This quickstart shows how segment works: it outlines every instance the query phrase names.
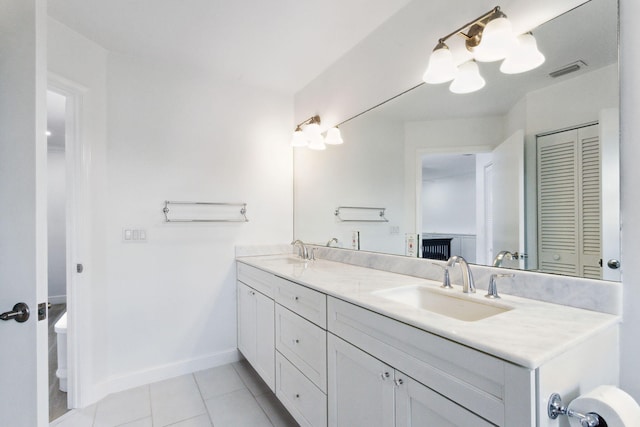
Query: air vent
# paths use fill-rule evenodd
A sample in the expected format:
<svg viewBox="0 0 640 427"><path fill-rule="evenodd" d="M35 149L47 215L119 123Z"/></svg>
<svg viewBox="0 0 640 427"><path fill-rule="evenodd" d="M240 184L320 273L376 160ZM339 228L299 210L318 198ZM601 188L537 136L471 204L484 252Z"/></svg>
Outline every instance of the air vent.
<svg viewBox="0 0 640 427"><path fill-rule="evenodd" d="M578 60L549 73L549 77L555 78L571 73L575 72L587 66L585 62L581 60Z"/></svg>

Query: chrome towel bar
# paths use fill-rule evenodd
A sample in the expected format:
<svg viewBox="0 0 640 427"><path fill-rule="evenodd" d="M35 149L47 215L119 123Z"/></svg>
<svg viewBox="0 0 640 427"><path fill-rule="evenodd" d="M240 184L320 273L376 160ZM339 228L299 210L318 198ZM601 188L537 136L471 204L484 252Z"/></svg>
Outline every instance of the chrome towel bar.
<svg viewBox="0 0 640 427"><path fill-rule="evenodd" d="M227 203L205 202L175 201L165 201L165 205L162 211L165 216L165 222L247 222L249 221L246 215L246 203ZM222 208L206 212L211 215L226 215L233 213L234 216L229 218L225 217L201 218L202 217L194 218L185 217L171 218L170 217L171 210L169 209L169 205L174 205ZM238 217L232 210L223 208L235 207L240 207Z"/></svg>

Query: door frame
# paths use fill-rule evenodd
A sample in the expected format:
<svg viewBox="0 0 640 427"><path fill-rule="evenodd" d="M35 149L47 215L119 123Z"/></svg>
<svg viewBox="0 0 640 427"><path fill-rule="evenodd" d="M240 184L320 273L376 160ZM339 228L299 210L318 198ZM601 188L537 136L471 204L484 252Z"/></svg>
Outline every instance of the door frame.
<svg viewBox="0 0 640 427"><path fill-rule="evenodd" d="M423 232L422 225L422 188L423 184L422 163L422 157L426 155L443 154L478 154L490 152L495 148L488 145L478 145L474 146L468 146L420 148L416 150L415 157L415 191L414 195L415 203L414 209L415 221L415 228L421 239ZM421 240L418 243L418 247L421 247Z"/></svg>
<svg viewBox="0 0 640 427"><path fill-rule="evenodd" d="M91 234L91 222L89 180L91 153L90 143L82 138L83 132L83 99L89 89L77 83L49 71L48 76L47 89L66 97L65 128L66 208L66 251L67 339L67 383L68 387L67 402L68 408L82 407L87 400L90 384L88 380L90 376L90 319L83 318L81 308L90 303L82 289L87 289L90 282L90 272L86 268L90 262ZM83 264L86 270L79 274L76 270L76 264Z"/></svg>

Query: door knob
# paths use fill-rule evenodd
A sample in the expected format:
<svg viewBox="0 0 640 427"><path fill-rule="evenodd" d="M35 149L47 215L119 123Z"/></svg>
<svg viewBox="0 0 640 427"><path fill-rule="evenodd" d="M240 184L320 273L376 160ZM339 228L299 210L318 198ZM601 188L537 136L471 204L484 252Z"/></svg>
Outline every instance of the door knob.
<svg viewBox="0 0 640 427"><path fill-rule="evenodd" d="M619 261L615 259L611 259L607 262L607 266L612 269L618 269L620 266L620 261Z"/></svg>
<svg viewBox="0 0 640 427"><path fill-rule="evenodd" d="M0 314L0 320L8 321L13 319L20 323L26 322L29 318L30 314L29 308L27 304L21 302L16 304L15 304L12 310L4 313Z"/></svg>

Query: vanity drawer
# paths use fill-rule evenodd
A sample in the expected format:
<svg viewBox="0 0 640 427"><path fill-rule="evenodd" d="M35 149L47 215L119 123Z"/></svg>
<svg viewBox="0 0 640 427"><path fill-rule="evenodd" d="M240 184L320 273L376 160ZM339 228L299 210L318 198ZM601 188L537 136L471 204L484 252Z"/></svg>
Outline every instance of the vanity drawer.
<svg viewBox="0 0 640 427"><path fill-rule="evenodd" d="M451 400L497 425L505 425L505 402L509 401L509 406L521 408L522 420L533 419L531 402L535 401L535 384L534 371L508 363L502 360L419 329L329 296L328 301L328 330L359 348L408 375Z"/></svg>
<svg viewBox="0 0 640 427"><path fill-rule="evenodd" d="M290 361L308 378L325 393L327 388L326 339L326 331L308 321L276 303L276 349Z"/></svg>
<svg viewBox="0 0 640 427"><path fill-rule="evenodd" d="M275 298L276 302L319 326L326 330L326 295L322 293L273 275L275 279Z"/></svg>
<svg viewBox="0 0 640 427"><path fill-rule="evenodd" d="M327 424L327 396L319 389L282 355L276 351L276 395L282 403L301 426L320 426L325 427Z"/></svg>
<svg viewBox="0 0 640 427"><path fill-rule="evenodd" d="M274 284L276 276L254 267L237 261L237 280L246 284L270 298L274 299Z"/></svg>

